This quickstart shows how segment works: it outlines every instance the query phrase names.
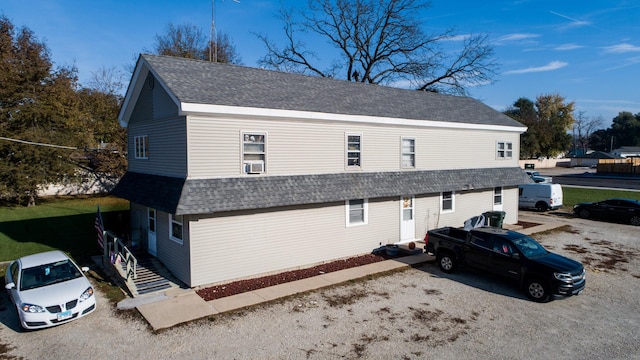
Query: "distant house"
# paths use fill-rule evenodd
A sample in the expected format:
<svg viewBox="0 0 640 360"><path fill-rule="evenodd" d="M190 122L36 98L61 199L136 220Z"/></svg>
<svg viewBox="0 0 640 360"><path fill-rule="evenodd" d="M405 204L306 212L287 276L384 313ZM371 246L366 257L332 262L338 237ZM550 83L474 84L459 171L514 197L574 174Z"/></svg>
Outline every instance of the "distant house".
<svg viewBox="0 0 640 360"><path fill-rule="evenodd" d="M619 148L615 149L611 152L612 154L618 157L625 157L623 158L632 157L640 157L640 147L626 146L624 146Z"/></svg>
<svg viewBox="0 0 640 360"><path fill-rule="evenodd" d="M138 61L119 116L120 125L128 128L129 170L112 193L131 202L132 239L166 265L181 280L193 287L261 275L367 253L385 243L404 243L421 239L428 229L446 225L461 226L466 219L492 209L506 211L505 223L517 223L518 184L530 181L518 165L520 135L527 127L474 99L415 91L180 58L142 55Z"/></svg>
<svg viewBox="0 0 640 360"><path fill-rule="evenodd" d="M607 152L597 151L591 151L586 154L581 156L577 156L571 157L571 162L570 167L583 167L585 166L590 167L594 167L598 165L600 159L619 159L620 157Z"/></svg>

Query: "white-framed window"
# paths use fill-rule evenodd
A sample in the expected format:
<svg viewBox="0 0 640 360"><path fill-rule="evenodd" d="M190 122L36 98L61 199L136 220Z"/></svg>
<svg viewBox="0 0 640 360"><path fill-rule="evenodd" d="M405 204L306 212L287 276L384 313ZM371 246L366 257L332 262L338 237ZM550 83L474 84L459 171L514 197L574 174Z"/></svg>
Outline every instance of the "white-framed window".
<svg viewBox="0 0 640 360"><path fill-rule="evenodd" d="M500 141L499 140L496 144L496 158L499 159L511 159L513 154L513 146L512 142Z"/></svg>
<svg viewBox="0 0 640 360"><path fill-rule="evenodd" d="M362 146L362 134L346 134L346 152L347 168L358 168L361 166L362 160L361 146Z"/></svg>
<svg viewBox="0 0 640 360"><path fill-rule="evenodd" d="M364 225L368 223L368 203L367 199L355 199L353 200L346 200L346 207L347 208L346 215L346 220L347 226Z"/></svg>
<svg viewBox="0 0 640 360"><path fill-rule="evenodd" d="M183 215L177 215L169 214L170 234L170 239L180 244L183 244Z"/></svg>
<svg viewBox="0 0 640 360"><path fill-rule="evenodd" d="M262 132L243 132L242 135L242 172L246 174L258 174L266 172L266 133Z"/></svg>
<svg viewBox="0 0 640 360"><path fill-rule="evenodd" d="M502 187L495 187L494 190L494 197L493 204L496 205L502 205L502 201L503 197Z"/></svg>
<svg viewBox="0 0 640 360"><path fill-rule="evenodd" d="M148 159L149 153L149 142L148 135L144 135L140 136L135 136L134 140L135 152L135 158L138 159Z"/></svg>
<svg viewBox="0 0 640 360"><path fill-rule="evenodd" d="M453 212L455 209L455 193L450 191L448 192L442 192L441 195L441 213Z"/></svg>
<svg viewBox="0 0 640 360"><path fill-rule="evenodd" d="M404 138L404 136L401 140L402 160L401 158L402 164L402 168L415 168L415 138Z"/></svg>

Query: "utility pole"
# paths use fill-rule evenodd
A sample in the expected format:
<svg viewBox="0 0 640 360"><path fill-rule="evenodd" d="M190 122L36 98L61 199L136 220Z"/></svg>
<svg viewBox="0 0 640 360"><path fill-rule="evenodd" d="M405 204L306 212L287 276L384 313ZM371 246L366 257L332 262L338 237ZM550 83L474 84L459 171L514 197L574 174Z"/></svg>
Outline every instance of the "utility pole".
<svg viewBox="0 0 640 360"><path fill-rule="evenodd" d="M218 43L217 30L215 24L215 0L211 0L211 26L210 30L209 61L218 62ZM232 0L236 3L240 3L240 0Z"/></svg>

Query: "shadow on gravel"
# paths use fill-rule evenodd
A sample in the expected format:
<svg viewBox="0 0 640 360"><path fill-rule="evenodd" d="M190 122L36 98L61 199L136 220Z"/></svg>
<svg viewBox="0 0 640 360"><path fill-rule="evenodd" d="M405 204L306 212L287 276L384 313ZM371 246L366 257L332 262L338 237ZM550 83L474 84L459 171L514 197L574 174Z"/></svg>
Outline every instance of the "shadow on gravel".
<svg viewBox="0 0 640 360"><path fill-rule="evenodd" d="M21 332L23 331L19 324L18 316L14 307L9 297L8 293L4 290L5 282L4 277L0 281L2 288L0 291L0 322L8 328L13 330L16 332ZM0 359L2 358L0 355Z"/></svg>
<svg viewBox="0 0 640 360"><path fill-rule="evenodd" d="M480 272L468 267L462 267L458 269L453 273L445 273L439 269L435 262L431 262L413 267L416 269L430 274L435 277L444 278L475 288L481 290L508 297L527 300L526 296L519 290L518 284L509 280L501 278L491 274Z"/></svg>
<svg viewBox="0 0 640 360"><path fill-rule="evenodd" d="M477 289L503 296L522 300L531 301L520 288L518 283L495 275L483 272L467 267L462 267L450 274L444 272L439 269L435 262L430 262L424 264L415 266L414 268L436 277L448 279ZM561 296L552 296L550 301L559 300L565 298Z"/></svg>

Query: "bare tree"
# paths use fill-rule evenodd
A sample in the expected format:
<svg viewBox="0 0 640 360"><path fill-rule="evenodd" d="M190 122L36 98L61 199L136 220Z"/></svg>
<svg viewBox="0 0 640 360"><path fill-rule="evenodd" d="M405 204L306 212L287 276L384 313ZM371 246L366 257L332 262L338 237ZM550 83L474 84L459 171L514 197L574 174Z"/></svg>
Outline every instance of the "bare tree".
<svg viewBox="0 0 640 360"><path fill-rule="evenodd" d="M109 67L101 66L95 71L91 73L91 79L89 82L89 87L103 93L112 95L121 93L125 86L125 74L115 67Z"/></svg>
<svg viewBox="0 0 640 360"><path fill-rule="evenodd" d="M591 118L586 116L586 111L578 111L574 119L573 130L574 143L576 149L581 149L584 155L590 146L589 141L591 136L594 132L602 127L603 123L603 118L599 116Z"/></svg>
<svg viewBox="0 0 640 360"><path fill-rule="evenodd" d="M318 76L342 78L351 81L391 85L408 81L415 89L461 94L467 94L467 87L491 83L498 66L493 57L493 48L488 44L486 35L457 35L452 28L436 34L426 34L422 29L420 14L430 6L430 2L422 0L318 0L308 2L308 12L299 13L300 19L296 18L291 10L281 9L280 14L286 41L282 48L265 35L257 35L266 47L267 54L258 61L263 66L283 71L313 74ZM318 52L310 49L297 37L301 34L314 34L327 41L339 53L336 59L320 59ZM457 52L449 50L457 43L463 48ZM320 66L324 63L329 65L325 68Z"/></svg>
<svg viewBox="0 0 640 360"><path fill-rule="evenodd" d="M217 46L217 62L240 64L241 60L236 50L235 45L231 40L229 36L223 33L218 35L214 40L210 41L200 28L190 24L175 25L170 23L164 33L156 35L154 48L152 52L160 55L164 55L214 61L208 57L210 53L209 46Z"/></svg>

